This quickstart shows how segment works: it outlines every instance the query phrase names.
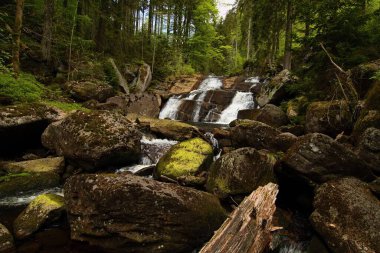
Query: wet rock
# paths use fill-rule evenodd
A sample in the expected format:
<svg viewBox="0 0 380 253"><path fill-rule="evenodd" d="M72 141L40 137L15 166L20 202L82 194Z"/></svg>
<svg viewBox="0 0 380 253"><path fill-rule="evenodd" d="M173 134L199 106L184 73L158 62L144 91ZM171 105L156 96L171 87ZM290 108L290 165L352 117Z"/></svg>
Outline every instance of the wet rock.
<svg viewBox="0 0 380 253"><path fill-rule="evenodd" d="M18 195L23 192L43 190L59 186L60 182L60 175L56 173L52 172L40 172L32 173L25 172L21 173L9 173L0 177L0 198Z"/></svg>
<svg viewBox="0 0 380 253"><path fill-rule="evenodd" d="M14 162L8 163L2 166L4 170L5 170L9 173L49 173L49 172L58 174L62 174L64 170L65 162L63 157L57 157L55 158L48 158L32 160L20 162Z"/></svg>
<svg viewBox="0 0 380 253"><path fill-rule="evenodd" d="M152 73L151 68L148 64L144 63L139 69L137 78L136 83L135 91L138 92L144 92L149 86L152 80Z"/></svg>
<svg viewBox="0 0 380 253"><path fill-rule="evenodd" d="M259 109L252 109L239 111L238 115L238 119L246 119L258 121L269 125L273 127L280 127L286 125L290 123L286 115L282 110L282 109L276 106L271 104L266 104L263 108Z"/></svg>
<svg viewBox="0 0 380 253"><path fill-rule="evenodd" d="M110 166L124 165L138 161L141 150L140 144L141 134L125 117L117 113L103 111L87 112L77 111L61 121L50 125L42 135L42 142L44 146L57 153L58 155L63 156L70 162L82 168L92 170Z"/></svg>
<svg viewBox="0 0 380 253"><path fill-rule="evenodd" d="M41 147L41 136L43 132L50 123L61 119L64 115L61 111L45 105L32 103L34 104L22 104L0 108L0 156L6 156L21 153L27 149L32 148L37 148Z"/></svg>
<svg viewBox="0 0 380 253"><path fill-rule="evenodd" d="M341 132L350 133L353 128L352 116L349 110L347 103L343 101L323 101L321 102L315 102L310 104L307 110L306 117L306 131L309 133L322 133L330 136L334 138Z"/></svg>
<svg viewBox="0 0 380 253"><path fill-rule="evenodd" d="M236 126L231 129L231 138L233 146L238 147L252 147L257 149L261 149L276 150L277 148L276 137L282 132L270 126L263 123L256 121L244 120L242 121L236 122Z"/></svg>
<svg viewBox="0 0 380 253"><path fill-rule="evenodd" d="M94 80L89 81L73 81L66 83L64 87L66 91L70 94L70 96L79 101L84 102L90 100L95 100L100 102L104 102L115 94L113 87L106 83L100 81Z"/></svg>
<svg viewBox="0 0 380 253"><path fill-rule="evenodd" d="M310 218L314 228L322 237L332 252L340 253L341 252L380 252L380 203L376 197L371 194L367 184L353 178L345 178L334 181L331 181L322 185L317 191L314 203L315 209Z"/></svg>
<svg viewBox="0 0 380 253"><path fill-rule="evenodd" d="M198 172L208 169L208 166L211 165L213 157L213 149L211 145L207 142L200 138L196 138L194 139L188 140L175 145L160 159L156 167L156 171L155 173L156 177L164 176L169 178L176 179L182 176L194 175Z"/></svg>
<svg viewBox="0 0 380 253"><path fill-rule="evenodd" d="M370 166L358 157L354 152L325 135L321 134L309 134L299 138L297 142L288 150L283 160L283 165L291 171L316 183L321 183L344 176L352 176L369 181L374 179Z"/></svg>
<svg viewBox="0 0 380 253"><path fill-rule="evenodd" d="M139 115L148 117L157 118L160 112L160 98L155 95L147 93L143 93L139 94L133 94L109 98L105 104L114 105L114 108L120 110L124 114L128 114L133 113Z"/></svg>
<svg viewBox="0 0 380 253"><path fill-rule="evenodd" d="M185 94L190 92L194 90L199 86L203 79L203 75L190 75L188 76L183 76L179 77L171 83L170 94L172 95L176 95Z"/></svg>
<svg viewBox="0 0 380 253"><path fill-rule="evenodd" d="M71 230L71 239L83 241L106 248L114 252L163 253L190 252L208 240L216 229L221 225L226 217L226 213L220 205L218 199L210 194L172 184L163 183L131 175L100 174L102 175L79 175L71 177L65 185L65 197Z"/></svg>
<svg viewBox="0 0 380 253"><path fill-rule="evenodd" d="M141 123L149 125L151 131L161 137L174 140L181 141L189 139L194 137L201 136L199 129L195 127L186 123L170 120L161 120L145 118L138 118Z"/></svg>
<svg viewBox="0 0 380 253"><path fill-rule="evenodd" d="M3 253L11 253L15 252L15 248L12 234L9 231L5 226L0 223L0 252Z"/></svg>
<svg viewBox="0 0 380 253"><path fill-rule="evenodd" d="M56 221L62 216L64 209L64 201L63 197L57 195L51 194L45 194L39 196L32 201L28 206L16 219L13 224L14 232L16 238L21 239L25 238L31 235L44 225L50 222Z"/></svg>
<svg viewBox="0 0 380 253"><path fill-rule="evenodd" d="M222 199L232 195L248 195L260 186L264 186L270 182L276 182L273 170L277 158L267 152L261 151L251 148L241 148L233 151L221 157L215 162L213 164L210 170L206 187L208 191L213 193Z"/></svg>
<svg viewBox="0 0 380 253"><path fill-rule="evenodd" d="M368 128L363 134L361 138L361 141L358 148L357 148L356 152L360 158L367 162L377 174L380 174L380 129L374 128Z"/></svg>

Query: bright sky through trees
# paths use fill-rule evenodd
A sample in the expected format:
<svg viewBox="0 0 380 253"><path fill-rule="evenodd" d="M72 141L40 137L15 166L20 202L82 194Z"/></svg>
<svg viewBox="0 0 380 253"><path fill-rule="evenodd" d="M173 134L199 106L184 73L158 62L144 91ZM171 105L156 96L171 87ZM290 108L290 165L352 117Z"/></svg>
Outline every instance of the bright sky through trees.
<svg viewBox="0 0 380 253"><path fill-rule="evenodd" d="M229 10L232 9L233 6L235 2L235 0L218 0L218 6L219 14L221 17L225 17Z"/></svg>

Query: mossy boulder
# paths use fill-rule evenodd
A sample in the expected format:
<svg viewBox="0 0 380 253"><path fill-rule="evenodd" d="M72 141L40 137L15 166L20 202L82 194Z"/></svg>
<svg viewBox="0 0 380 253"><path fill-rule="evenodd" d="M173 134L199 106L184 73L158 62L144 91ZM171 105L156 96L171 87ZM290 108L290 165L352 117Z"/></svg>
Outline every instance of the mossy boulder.
<svg viewBox="0 0 380 253"><path fill-rule="evenodd" d="M49 173L49 172L58 174L62 174L64 170L65 164L64 158L62 157L57 157L53 158L48 158L32 160L20 162L15 162L7 163L2 166L3 170L5 170L9 173L42 173L46 172Z"/></svg>
<svg viewBox="0 0 380 253"><path fill-rule="evenodd" d="M214 232L222 224L226 217L226 213L215 196L204 192L174 184L163 183L153 180L128 174L110 174L86 175L82 174L71 177L67 182L64 189L72 239L87 242L93 245L101 246L113 252L140 252L163 253L190 252L201 246L210 239Z"/></svg>
<svg viewBox="0 0 380 253"><path fill-rule="evenodd" d="M354 85L358 93L360 98L364 98L369 90L370 90L374 82L373 76L374 77L376 73L380 71L380 59L376 60L371 62L364 63L350 70L352 77L354 81Z"/></svg>
<svg viewBox="0 0 380 253"><path fill-rule="evenodd" d="M275 178L273 169L276 162L276 158L267 152L258 150L251 148L241 148L233 151L221 157L215 162L213 164L210 170L206 187L209 192L216 194L219 198L224 198L235 195L248 195L260 186L264 186L270 182L275 182Z"/></svg>
<svg viewBox="0 0 380 253"><path fill-rule="evenodd" d="M13 237L11 233L9 231L4 225L0 223L0 252L3 253L8 253L15 252L15 249Z"/></svg>
<svg viewBox="0 0 380 253"><path fill-rule="evenodd" d="M129 120L119 113L103 111L86 112L78 111L68 116L62 121L51 124L42 135L42 142L44 146L60 155L65 157L68 162L85 169L92 170L112 166L125 165L138 161L141 150L140 140L142 135Z"/></svg>
<svg viewBox="0 0 380 253"><path fill-rule="evenodd" d="M0 157L21 153L30 148L41 147L41 136L43 132L49 124L63 118L64 113L52 107L36 103L29 104L20 104L12 106L2 107L0 109Z"/></svg>
<svg viewBox="0 0 380 253"><path fill-rule="evenodd" d="M317 190L314 202L315 209L310 218L313 227L327 244L330 250L335 253L348 252L380 252L380 202L371 192L368 185L357 179L351 178L345 178L328 182L324 184Z"/></svg>
<svg viewBox="0 0 380 253"><path fill-rule="evenodd" d="M47 172L29 173L26 172L22 173L10 173L0 177L0 198L12 196L25 192L32 191L36 191L55 187L59 186L60 182L60 178L59 174L52 172Z"/></svg>
<svg viewBox="0 0 380 253"><path fill-rule="evenodd" d="M282 110L282 109L276 106L271 104L266 104L263 108L257 109L252 109L239 111L238 115L238 119L246 119L259 121L269 125L273 127L280 127L286 125L290 123L288 118L286 114Z"/></svg>
<svg viewBox="0 0 380 253"><path fill-rule="evenodd" d="M356 150L356 152L359 156L359 157L365 161L369 164L370 164L373 170L376 174L380 174L380 129L374 128L369 128L362 134L359 145Z"/></svg>
<svg viewBox="0 0 380 253"><path fill-rule="evenodd" d="M14 222L13 226L14 232L16 238L21 239L25 238L31 235L44 225L50 222L56 221L62 216L64 209L64 201L63 197L53 194L44 194L35 198L22 213L18 216Z"/></svg>
<svg viewBox="0 0 380 253"><path fill-rule="evenodd" d="M294 174L317 184L323 183L335 179L346 176L351 176L356 177L365 181L370 181L376 179L371 170L371 166L364 161L356 154L351 150L345 146L337 142L329 136L321 134L309 134L302 137L298 138L297 142L287 151L285 156L283 159L283 166L288 173L289 174Z"/></svg>
<svg viewBox="0 0 380 253"><path fill-rule="evenodd" d="M174 179L176 179L179 177L189 175L194 175L199 172L208 168L212 162L213 158L213 149L211 145L203 139L199 138L195 138L180 143L173 146L159 161L156 167L156 171L155 173L157 177L164 176Z"/></svg>
<svg viewBox="0 0 380 253"><path fill-rule="evenodd" d="M376 82L368 93L365 102L364 108L361 113L359 118L356 123L352 135L353 139L357 142L360 142L360 137L365 131L367 129L371 127L378 128L380 129L380 82Z"/></svg>
<svg viewBox="0 0 380 253"><path fill-rule="evenodd" d="M84 102L90 100L95 100L100 102L104 102L109 98L115 95L115 92L112 86L106 83L99 81L93 80L88 81L75 81L67 82L64 86L65 90L75 99L80 102Z"/></svg>
<svg viewBox="0 0 380 253"><path fill-rule="evenodd" d="M322 133L330 136L334 138L340 133L343 132L350 134L353 128L353 119L352 115L349 110L348 104L344 101L322 101L318 102L314 102L310 104L307 110L306 117L306 125L305 125L307 133Z"/></svg>

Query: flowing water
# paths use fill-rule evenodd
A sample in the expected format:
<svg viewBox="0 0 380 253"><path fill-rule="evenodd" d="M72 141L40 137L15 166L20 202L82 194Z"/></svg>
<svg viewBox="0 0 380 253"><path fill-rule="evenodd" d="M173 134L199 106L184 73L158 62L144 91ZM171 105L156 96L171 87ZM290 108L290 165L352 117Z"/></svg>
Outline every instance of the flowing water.
<svg viewBox="0 0 380 253"><path fill-rule="evenodd" d="M190 101L192 102L191 113L191 122L204 122L224 124L228 124L237 118L239 110L252 109L256 107L252 92L244 92L236 90L229 90L227 91L223 89L223 83L221 78L212 76L208 76L200 85L199 88L186 95L172 96L167 102L160 114L159 119L167 119L178 120L181 108L185 103ZM225 101L219 101L220 104L214 104L214 108L209 109L205 116L201 117L202 106L211 101L204 101L211 91L220 91L233 92L235 93L231 103L224 104ZM259 84L260 80L256 77L253 77L246 80L248 87ZM223 107L223 111L219 109Z"/></svg>

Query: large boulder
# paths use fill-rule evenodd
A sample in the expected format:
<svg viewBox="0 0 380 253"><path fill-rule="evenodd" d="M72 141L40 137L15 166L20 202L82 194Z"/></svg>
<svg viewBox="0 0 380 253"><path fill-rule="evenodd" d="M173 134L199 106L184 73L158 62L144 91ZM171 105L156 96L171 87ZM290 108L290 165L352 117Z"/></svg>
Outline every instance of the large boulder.
<svg viewBox="0 0 380 253"><path fill-rule="evenodd" d="M323 183L333 179L339 178L343 176L353 176L368 181L373 180L374 176L371 171L371 167L366 162L362 160L352 151L343 145L338 143L327 135L319 134L309 134L299 138L298 140L287 152L283 160L283 165L292 172L315 183Z"/></svg>
<svg viewBox="0 0 380 253"><path fill-rule="evenodd" d="M264 186L270 182L275 182L275 178L273 170L277 158L267 152L257 150L253 148L243 148L241 149L235 150L221 157L215 162L213 164L210 170L206 187L208 191L213 193L222 198L233 195L248 195L260 186Z"/></svg>
<svg viewBox="0 0 380 253"><path fill-rule="evenodd" d="M120 110L123 114L127 114L132 113L143 116L155 118L158 118L160 111L160 105L161 101L159 96L147 93L141 93L139 94L133 94L109 98L106 103L106 105L113 105L116 109Z"/></svg>
<svg viewBox="0 0 380 253"><path fill-rule="evenodd" d="M112 174L103 174L99 175L79 175L71 177L65 185L65 197L71 230L71 239L83 241L109 249L113 252L162 253L190 252L204 243L212 236L214 231L223 223L226 215L217 198L210 194L173 184L161 183L153 180L126 174L122 175Z"/></svg>
<svg viewBox="0 0 380 253"><path fill-rule="evenodd" d="M288 124L289 123L289 119L288 119L286 114L282 110L282 109L276 106L271 104L266 104L263 108L259 109L252 109L239 111L238 115L238 119L247 119L262 122L269 125L273 127L280 127Z"/></svg>
<svg viewBox="0 0 380 253"><path fill-rule="evenodd" d="M148 64L144 63L139 69L138 74L136 81L136 84L135 88L136 92L144 92L149 86L152 80L152 73L151 68Z"/></svg>
<svg viewBox="0 0 380 253"><path fill-rule="evenodd" d="M360 253L366 252L371 253L380 252L380 202L370 191L366 184L354 178L345 178L334 181L331 181L322 185L317 191L314 203L315 209L310 218L312 224L314 228L322 237L327 244L330 250L335 253L347 252Z"/></svg>
<svg viewBox="0 0 380 253"><path fill-rule="evenodd" d="M25 238L31 235L44 225L45 225L49 222L57 221L62 215L64 210L64 201L63 197L53 194L45 194L39 196L34 199L22 213L18 216L14 222L13 226L14 232L16 238L21 239Z"/></svg>
<svg viewBox="0 0 380 253"><path fill-rule="evenodd" d="M29 148L41 147L41 136L43 132L50 123L61 119L64 115L62 112L54 108L41 104L34 103L32 104L21 104L12 106L2 107L0 109L0 157L14 154L21 153Z"/></svg>
<svg viewBox="0 0 380 253"><path fill-rule="evenodd" d="M13 162L7 163L2 166L3 167L1 168L9 173L42 173L46 172L47 173L51 172L52 173L61 174L64 172L65 162L63 157L56 157L54 158L46 158L26 161L20 162Z"/></svg>
<svg viewBox="0 0 380 253"><path fill-rule="evenodd" d="M236 126L231 129L231 138L233 146L238 147L252 147L258 149L278 150L277 149L276 137L282 133L278 130L270 126L260 122L256 121L245 120L236 122Z"/></svg>
<svg viewBox="0 0 380 253"><path fill-rule="evenodd" d="M315 102L310 104L307 110L306 117L306 131L309 133L322 133L330 136L334 138L341 132L350 133L353 128L352 114L350 113L349 108L347 103L343 101L324 101L320 102Z"/></svg>
<svg viewBox="0 0 380 253"><path fill-rule="evenodd" d="M266 105L267 104L272 104L279 105L286 95L286 91L285 88L288 84L293 82L296 78L290 73L290 71L285 69L275 76L269 83L262 87L260 93L257 97L257 101L260 107L262 107Z"/></svg>
<svg viewBox="0 0 380 253"><path fill-rule="evenodd" d="M373 78L378 71L380 71L380 59L377 59L377 60L369 62L364 63L357 66L350 70L351 74L351 78L352 77L354 81L354 85L358 94L360 98L363 98L371 88L373 84L375 81Z"/></svg>
<svg viewBox="0 0 380 253"><path fill-rule="evenodd" d="M8 253L15 252L15 249L13 237L11 233L9 231L4 225L0 223L0 252L3 253Z"/></svg>
<svg viewBox="0 0 380 253"><path fill-rule="evenodd" d="M57 153L57 154L66 158L72 163L86 169L94 169L101 167L124 165L138 161L141 150L140 144L141 134L125 117L117 113L103 111L91 112L85 112L79 111L70 115L63 120L50 125L42 135L42 142L44 146Z"/></svg>
<svg viewBox="0 0 380 253"><path fill-rule="evenodd" d="M89 81L71 81L66 83L64 87L66 91L70 94L70 96L79 101L83 102L91 100L95 100L100 102L104 102L115 94L113 87L106 83L94 80Z"/></svg>
<svg viewBox="0 0 380 253"><path fill-rule="evenodd" d="M195 138L180 143L173 146L159 161L156 167L156 173L155 173L157 177L163 176L175 179L182 176L193 175L200 171L208 169L208 166L212 164L213 158L213 147L209 143L204 140L200 138Z"/></svg>
<svg viewBox="0 0 380 253"><path fill-rule="evenodd" d="M380 174L380 129L374 128L368 128L363 134L360 141L359 145L356 151L360 158L370 164L373 169L375 173Z"/></svg>

